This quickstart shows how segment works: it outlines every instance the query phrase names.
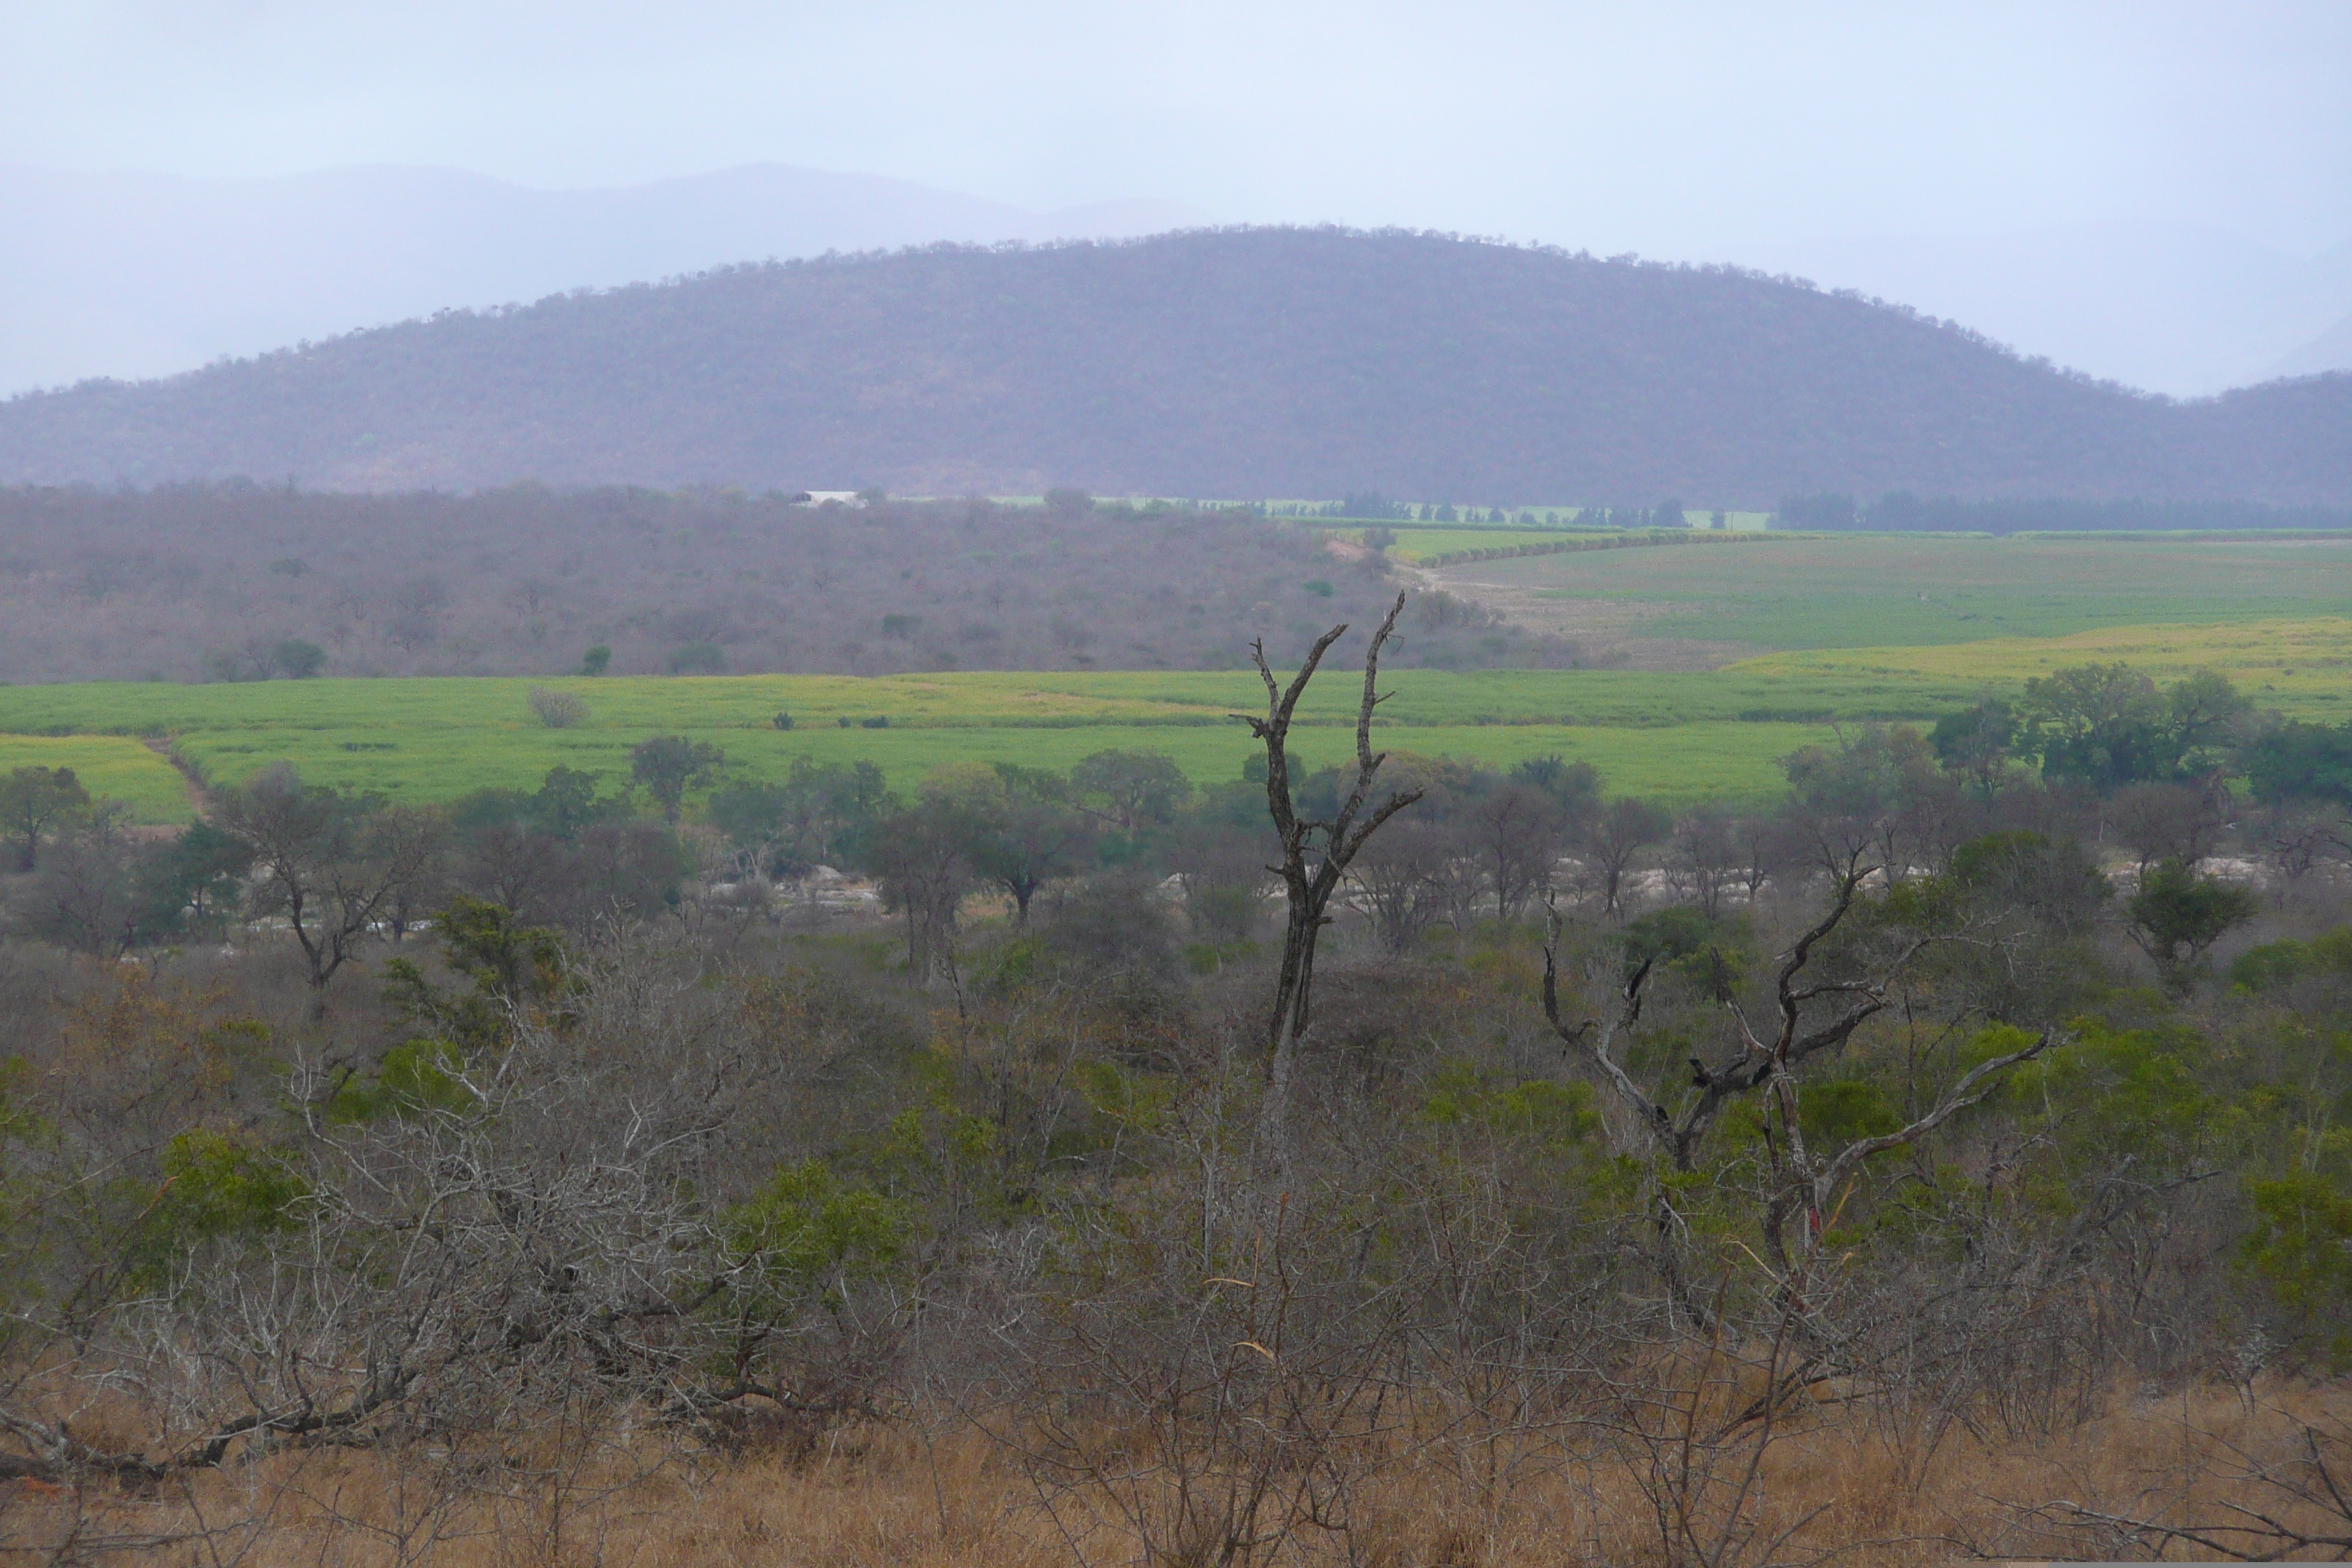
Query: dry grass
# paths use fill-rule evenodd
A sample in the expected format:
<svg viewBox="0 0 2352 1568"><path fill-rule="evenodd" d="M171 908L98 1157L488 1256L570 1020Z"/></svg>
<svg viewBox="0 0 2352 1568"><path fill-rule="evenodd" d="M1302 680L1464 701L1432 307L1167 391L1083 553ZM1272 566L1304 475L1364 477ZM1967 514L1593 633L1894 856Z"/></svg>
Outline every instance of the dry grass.
<svg viewBox="0 0 2352 1568"><path fill-rule="evenodd" d="M2115 1514L2216 1517L2226 1501L2258 1502L2244 1462L2290 1460L2306 1424L2340 1424L2352 1410L2352 1387L2272 1384L2123 1400L2105 1416L2045 1439L1991 1440L1958 1426L1830 1405L1776 1435L1756 1466L1741 1522L1727 1508L1753 1453L1745 1439L1697 1458L1711 1480L1673 1461L1657 1469L1618 1432L1583 1426L1467 1437L1460 1426L1363 1457L1343 1500L1346 1530L1307 1528L1244 1562L1395 1564L1678 1563L1718 1560L1913 1564L1968 1558L2135 1555L2120 1542L2046 1510L2062 1500ZM433 1562L476 1568L597 1563L679 1568L766 1564L1048 1566L1145 1561L1102 1498L1041 1488L1015 1451L967 1425L938 1431L907 1421L856 1428L735 1458L709 1454L673 1461L651 1478L611 1489L613 1458L551 1468L523 1486L449 1488L448 1466L406 1471L379 1454L280 1458L247 1476L209 1476L184 1495L143 1499L100 1487L80 1499L80 1546L57 1560L241 1562L256 1568ZM18 1483L0 1492L0 1552L51 1555L77 1517L72 1495ZM1659 1523L1678 1495L1698 1500L1688 1541L1670 1549ZM163 1544L258 1509L268 1515L263 1529ZM1158 1555L1158 1562L1218 1561L1211 1552Z"/></svg>

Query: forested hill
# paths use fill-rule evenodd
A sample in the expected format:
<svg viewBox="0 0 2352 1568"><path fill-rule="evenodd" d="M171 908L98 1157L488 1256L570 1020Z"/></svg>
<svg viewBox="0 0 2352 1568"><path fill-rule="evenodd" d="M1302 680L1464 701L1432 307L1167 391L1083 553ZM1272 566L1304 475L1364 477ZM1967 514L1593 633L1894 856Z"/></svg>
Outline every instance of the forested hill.
<svg viewBox="0 0 2352 1568"><path fill-rule="evenodd" d="M504 312L447 314L145 384L94 384L0 404L0 482L137 481L243 475L329 488L478 487L517 479L1018 494L1062 483L1108 492L1254 498L1364 492L1478 503L1650 501L1668 494L1701 507L1764 507L1790 493L1907 490L1928 495L2227 498L2303 505L2352 500L2352 376L2312 377L2178 405L2074 379L1907 311L1749 274L1617 262L1424 236L1261 228L1043 248L950 248L730 269L672 284L559 297Z"/></svg>

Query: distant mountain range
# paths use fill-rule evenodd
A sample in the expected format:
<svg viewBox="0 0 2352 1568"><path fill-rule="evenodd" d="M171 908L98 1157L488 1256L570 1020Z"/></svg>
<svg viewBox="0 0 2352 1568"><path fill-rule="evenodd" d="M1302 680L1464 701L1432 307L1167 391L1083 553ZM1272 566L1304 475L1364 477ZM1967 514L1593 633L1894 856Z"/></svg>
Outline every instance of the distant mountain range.
<svg viewBox="0 0 2352 1568"><path fill-rule="evenodd" d="M2223 499L2337 505L2352 499L2352 376L2322 375L2175 405L2030 363L1964 330L1883 305L1744 272L1636 264L1424 236L1274 227L1020 249L963 247L730 268L683 281L557 297L509 311L448 313L145 384L91 385L0 404L0 481L140 481L243 475L329 488L483 487L517 479L1026 494L1059 482L1110 492L1211 497L1325 496L1371 489L1417 500L1754 507L1801 492Z"/></svg>
<svg viewBox="0 0 2352 1568"><path fill-rule="evenodd" d="M1207 222L1207 215L1174 203L1125 200L1044 214L897 180L763 163L626 187L551 192L440 167L344 167L271 179L187 178L144 173L68 173L0 165L0 395L100 375L139 379L457 308L531 301L560 291L658 279L722 264L927 244L1129 237Z"/></svg>

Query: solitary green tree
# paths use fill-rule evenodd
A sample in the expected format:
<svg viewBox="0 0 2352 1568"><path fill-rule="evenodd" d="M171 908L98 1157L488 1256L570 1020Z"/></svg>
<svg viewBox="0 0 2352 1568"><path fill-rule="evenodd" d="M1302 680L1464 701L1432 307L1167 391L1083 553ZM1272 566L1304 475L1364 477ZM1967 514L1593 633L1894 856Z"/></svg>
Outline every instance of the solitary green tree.
<svg viewBox="0 0 2352 1568"><path fill-rule="evenodd" d="M284 638L274 642L271 650L271 661L278 673L294 680L316 678L326 664L326 651L317 644L299 638Z"/></svg>
<svg viewBox="0 0 2352 1568"><path fill-rule="evenodd" d="M1015 924L1026 926L1033 896L1045 883L1077 873L1093 837L1085 816L1069 805L1065 783L1049 773L1009 763L950 763L932 771L921 786L922 809L944 819L969 867L980 879L1001 888L1015 900Z"/></svg>
<svg viewBox="0 0 2352 1568"><path fill-rule="evenodd" d="M18 843L17 869L28 872L35 869L39 838L89 809L90 798L70 767L18 766L0 780L0 826Z"/></svg>
<svg viewBox="0 0 2352 1568"><path fill-rule="evenodd" d="M1583 825L1581 838L1591 867L1599 877L1606 912L1617 914L1623 899L1626 879L1633 860L1643 848L1664 839L1672 830L1672 816L1662 808L1633 797L1622 797L1593 814Z"/></svg>
<svg viewBox="0 0 2352 1568"><path fill-rule="evenodd" d="M2133 783L2191 779L2211 771L2221 747L2251 704L2225 678L2210 670L2199 671L2160 692L2149 677L2121 663L2063 668L2026 682L2018 712L2021 730L2039 751L2045 776L2077 778L2105 793Z"/></svg>
<svg viewBox="0 0 2352 1568"><path fill-rule="evenodd" d="M2198 960L2226 932L2253 916L2258 903L2252 893L2210 878L2199 877L2179 859L2168 859L2148 870L2127 907L2132 936L2164 973L2168 984L2183 984Z"/></svg>
<svg viewBox="0 0 2352 1568"><path fill-rule="evenodd" d="M252 865L251 847L210 824L198 821L145 862L139 880L145 905L141 922L151 931L209 934L236 909L243 891L242 879Z"/></svg>
<svg viewBox="0 0 2352 1568"><path fill-rule="evenodd" d="M1161 752L1108 750L1089 755L1072 767L1070 787L1084 807L1108 824L1131 833L1140 825L1168 822L1191 794L1191 784L1171 758Z"/></svg>
<svg viewBox="0 0 2352 1568"><path fill-rule="evenodd" d="M666 821L674 825L678 819L685 792L708 782L724 762L723 752L707 742L690 742L682 736L656 736L632 748L632 776L660 805Z"/></svg>

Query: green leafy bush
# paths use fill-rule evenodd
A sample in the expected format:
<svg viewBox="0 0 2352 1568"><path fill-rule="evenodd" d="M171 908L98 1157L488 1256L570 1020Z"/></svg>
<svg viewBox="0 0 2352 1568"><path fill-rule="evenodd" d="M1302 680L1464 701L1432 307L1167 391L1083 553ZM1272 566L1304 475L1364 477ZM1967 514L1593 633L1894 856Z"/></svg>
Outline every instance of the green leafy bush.
<svg viewBox="0 0 2352 1568"><path fill-rule="evenodd" d="M160 1159L161 1186L142 1215L131 1251L131 1272L151 1289L162 1285L173 1259L205 1243L226 1238L293 1231L299 1223L299 1209L312 1189L285 1152L197 1128L182 1132L166 1142Z"/></svg>
<svg viewBox="0 0 2352 1568"><path fill-rule="evenodd" d="M2251 1180L2246 1188L2256 1215L2241 1254L2245 1267L2266 1285L2279 1305L2293 1340L2299 1347L2325 1356L2333 1371L2352 1369L2352 1197L2321 1174L2299 1172L2273 1180Z"/></svg>
<svg viewBox="0 0 2352 1568"><path fill-rule="evenodd" d="M875 1278L899 1259L913 1227L907 1205L865 1185L843 1182L822 1160L814 1158L779 1171L751 1197L726 1211L720 1225L728 1265L755 1278L771 1295L797 1296L824 1291L844 1279Z"/></svg>

